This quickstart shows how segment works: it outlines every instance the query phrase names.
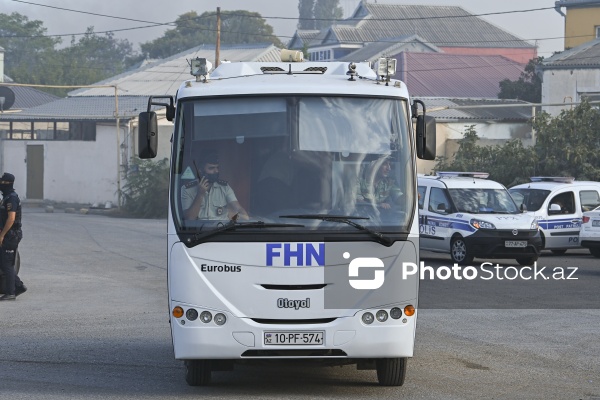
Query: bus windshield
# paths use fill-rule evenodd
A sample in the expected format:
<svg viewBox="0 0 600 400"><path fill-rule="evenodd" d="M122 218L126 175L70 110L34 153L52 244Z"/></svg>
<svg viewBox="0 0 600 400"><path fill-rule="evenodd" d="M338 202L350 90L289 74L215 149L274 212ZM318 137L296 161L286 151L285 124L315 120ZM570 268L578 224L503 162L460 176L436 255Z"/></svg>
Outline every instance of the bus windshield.
<svg viewBox="0 0 600 400"><path fill-rule="evenodd" d="M514 214L520 212L515 203L507 191L503 189L449 189L450 195L459 212L463 212L475 214L482 213Z"/></svg>
<svg viewBox="0 0 600 400"><path fill-rule="evenodd" d="M320 96L255 96L243 97L180 100L173 144L173 166L171 207L178 232L205 232L221 228L231 220L270 223L268 232L315 230L343 232L358 232L355 226L333 218L325 220L318 216L343 216L369 229L384 232L408 232L414 209L414 175L410 134L410 115L407 100L358 97ZM243 231L225 230L229 235ZM244 235L252 229L243 229Z"/></svg>

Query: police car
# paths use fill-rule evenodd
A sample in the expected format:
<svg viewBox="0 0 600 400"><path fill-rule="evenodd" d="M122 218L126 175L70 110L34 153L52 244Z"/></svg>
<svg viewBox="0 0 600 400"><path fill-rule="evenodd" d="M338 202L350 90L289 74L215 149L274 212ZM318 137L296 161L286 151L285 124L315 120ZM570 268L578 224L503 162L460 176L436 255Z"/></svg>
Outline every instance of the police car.
<svg viewBox="0 0 600 400"><path fill-rule="evenodd" d="M489 174L473 172L438 172L436 176L419 175L418 180L419 203L420 249L429 251L450 253L453 262L461 264L471 263L474 257L485 258L515 258L520 265L531 265L538 259L542 244L537 221L534 217L523 212L519 209L506 189L502 184L487 179Z"/></svg>
<svg viewBox="0 0 600 400"><path fill-rule="evenodd" d="M581 229L580 230L580 240L581 246L588 248L591 254L600 259L600 207L595 208L597 209L583 213Z"/></svg>
<svg viewBox="0 0 600 400"><path fill-rule="evenodd" d="M580 248L580 240L579 236L584 212L592 210L600 205L600 182L578 181L571 177L532 177L530 183L518 185L508 189L511 195L519 207L526 209L529 214L537 218L542 236L544 250L548 249L557 254L564 254L568 249Z"/></svg>

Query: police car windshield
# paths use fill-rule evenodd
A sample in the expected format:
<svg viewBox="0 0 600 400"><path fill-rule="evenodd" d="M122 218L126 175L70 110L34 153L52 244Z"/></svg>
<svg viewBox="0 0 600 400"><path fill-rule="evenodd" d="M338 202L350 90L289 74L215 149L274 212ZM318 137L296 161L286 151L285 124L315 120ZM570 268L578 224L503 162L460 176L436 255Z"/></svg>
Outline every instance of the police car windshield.
<svg viewBox="0 0 600 400"><path fill-rule="evenodd" d="M519 213L519 210L507 191L503 189L474 189L449 189L450 195L459 212L475 214L512 214Z"/></svg>
<svg viewBox="0 0 600 400"><path fill-rule="evenodd" d="M550 193L549 190L534 189L526 188L520 189L509 189L510 194L519 208L520 208L522 204L526 207L527 211L537 211L543 206L544 202Z"/></svg>
<svg viewBox="0 0 600 400"><path fill-rule="evenodd" d="M179 103L173 145L179 150L173 165L171 207L177 231L194 234L220 228L235 213L239 214L238 222L255 221L277 224L290 223L289 219L279 218L284 215L345 215L365 217L364 226L373 231L386 233L409 232L415 205L414 180L410 140L410 111L406 100L392 99L323 96L257 96L253 97L194 99ZM359 231L351 225L316 219L303 222L304 227L274 226L267 230L258 228L265 235L281 232L322 230L357 236ZM226 230L225 235L251 234L251 226L241 230Z"/></svg>

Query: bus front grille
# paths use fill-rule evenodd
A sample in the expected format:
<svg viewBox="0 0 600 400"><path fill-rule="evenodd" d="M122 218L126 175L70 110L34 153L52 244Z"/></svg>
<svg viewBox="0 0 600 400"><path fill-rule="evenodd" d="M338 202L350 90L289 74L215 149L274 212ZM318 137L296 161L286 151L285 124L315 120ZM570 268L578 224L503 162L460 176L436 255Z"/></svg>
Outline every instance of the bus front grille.
<svg viewBox="0 0 600 400"><path fill-rule="evenodd" d="M254 322L262 324L269 324L273 325L278 324L284 325L289 324L324 324L332 322L338 318L331 318L309 319L271 319L251 318Z"/></svg>
<svg viewBox="0 0 600 400"><path fill-rule="evenodd" d="M343 351L339 349L300 349L296 350L248 350L242 353L242 357L347 357L347 354Z"/></svg>

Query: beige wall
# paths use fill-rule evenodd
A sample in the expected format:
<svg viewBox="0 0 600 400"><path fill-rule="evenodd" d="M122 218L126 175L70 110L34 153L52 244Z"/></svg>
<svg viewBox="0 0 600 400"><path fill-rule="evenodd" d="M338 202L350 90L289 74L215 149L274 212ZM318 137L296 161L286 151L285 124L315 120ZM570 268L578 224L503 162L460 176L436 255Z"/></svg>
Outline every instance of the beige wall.
<svg viewBox="0 0 600 400"><path fill-rule="evenodd" d="M565 20L565 39L564 43L565 49L573 48L590 41L596 38L596 32L595 27L600 25L600 7L594 7L590 6L589 8L572 8L567 10Z"/></svg>

